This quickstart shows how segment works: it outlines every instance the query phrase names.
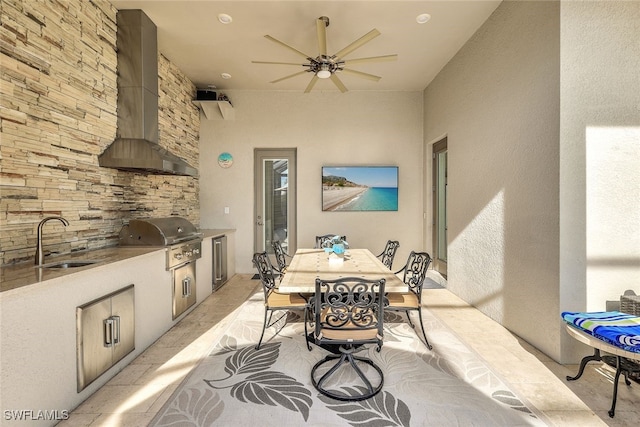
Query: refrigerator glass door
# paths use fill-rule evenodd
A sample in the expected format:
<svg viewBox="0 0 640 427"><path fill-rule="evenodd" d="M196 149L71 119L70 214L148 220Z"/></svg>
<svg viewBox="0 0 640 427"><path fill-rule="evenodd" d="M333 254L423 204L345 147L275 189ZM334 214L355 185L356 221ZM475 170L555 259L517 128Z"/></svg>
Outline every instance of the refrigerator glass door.
<svg viewBox="0 0 640 427"><path fill-rule="evenodd" d="M222 236L217 238L213 239L212 243L213 247L213 277L212 290L215 291L221 287L227 280L227 236Z"/></svg>

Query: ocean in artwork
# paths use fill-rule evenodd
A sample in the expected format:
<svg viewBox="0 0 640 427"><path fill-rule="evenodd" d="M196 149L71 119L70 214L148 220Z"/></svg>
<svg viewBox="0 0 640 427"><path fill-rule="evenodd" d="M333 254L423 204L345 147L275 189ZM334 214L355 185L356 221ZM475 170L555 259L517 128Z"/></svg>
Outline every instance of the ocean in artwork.
<svg viewBox="0 0 640 427"><path fill-rule="evenodd" d="M344 204L336 209L336 211L398 211L398 187L371 187L354 199L349 202Z"/></svg>

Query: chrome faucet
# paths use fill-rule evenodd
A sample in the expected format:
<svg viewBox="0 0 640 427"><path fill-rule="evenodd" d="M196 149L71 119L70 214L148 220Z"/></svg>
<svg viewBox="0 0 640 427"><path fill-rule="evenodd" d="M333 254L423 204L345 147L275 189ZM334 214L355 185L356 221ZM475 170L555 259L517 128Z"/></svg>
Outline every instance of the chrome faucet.
<svg viewBox="0 0 640 427"><path fill-rule="evenodd" d="M35 264L38 266L42 266L43 264L44 257L42 245L42 231L44 224L50 220L58 220L62 222L64 226L68 226L69 222L65 219L61 217L45 217L39 224L37 230L37 246L35 256Z"/></svg>

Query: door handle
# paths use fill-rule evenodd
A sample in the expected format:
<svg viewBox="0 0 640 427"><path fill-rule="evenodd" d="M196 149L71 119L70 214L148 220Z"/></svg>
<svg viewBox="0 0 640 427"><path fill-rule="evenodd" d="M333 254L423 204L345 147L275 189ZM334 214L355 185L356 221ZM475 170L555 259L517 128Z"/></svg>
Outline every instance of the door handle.
<svg viewBox="0 0 640 427"><path fill-rule="evenodd" d="M110 316L113 321L114 326L113 329L113 345L117 345L120 344L120 316Z"/></svg>
<svg viewBox="0 0 640 427"><path fill-rule="evenodd" d="M112 347L120 343L120 316L111 316L103 321L104 325L104 347Z"/></svg>
<svg viewBox="0 0 640 427"><path fill-rule="evenodd" d="M186 277L182 282L182 294L183 298L188 297L191 295L191 279L190 277Z"/></svg>
<svg viewBox="0 0 640 427"><path fill-rule="evenodd" d="M216 257L215 262L214 274L215 274L214 280L217 282L221 281L222 277L222 242L216 240L215 244L217 248L215 252Z"/></svg>
<svg viewBox="0 0 640 427"><path fill-rule="evenodd" d="M104 327L104 346L107 347L112 347L113 345L114 329L114 323L113 319L110 317L103 321Z"/></svg>

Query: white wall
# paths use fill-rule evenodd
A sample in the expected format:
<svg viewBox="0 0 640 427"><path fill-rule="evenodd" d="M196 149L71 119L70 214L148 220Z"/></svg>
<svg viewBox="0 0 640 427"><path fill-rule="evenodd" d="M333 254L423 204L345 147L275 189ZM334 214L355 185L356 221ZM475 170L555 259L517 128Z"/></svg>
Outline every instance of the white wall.
<svg viewBox="0 0 640 427"><path fill-rule="evenodd" d="M617 300L626 289L640 291L640 2L630 2L563 2L561 8L561 91L560 162L561 206L560 214L561 236L561 310L603 311L607 300Z"/></svg>
<svg viewBox="0 0 640 427"><path fill-rule="evenodd" d="M446 133L448 140L448 289L453 292L546 353L558 357L560 340L559 307L559 160L559 5L555 2L504 2L425 90L425 141L432 143Z"/></svg>
<svg viewBox="0 0 640 427"><path fill-rule="evenodd" d="M236 228L236 264L238 273L254 273L251 258L254 251L253 236L253 154L255 148L297 148L298 182L297 215L298 219L297 247L312 247L315 235L333 232L347 235L350 245L381 251L388 239L398 239L401 244L395 263L400 266L412 249L422 249L422 94L418 92L322 92L302 93L306 83L301 81L300 92L275 91L271 92L226 91L234 106L235 120L226 121L202 119L200 137L200 203L202 228ZM399 210L395 212L321 212L321 166L326 165L399 165ZM233 167L226 169L218 167L217 158L221 152L230 152L234 158ZM224 207L229 207L230 213L224 215Z"/></svg>

